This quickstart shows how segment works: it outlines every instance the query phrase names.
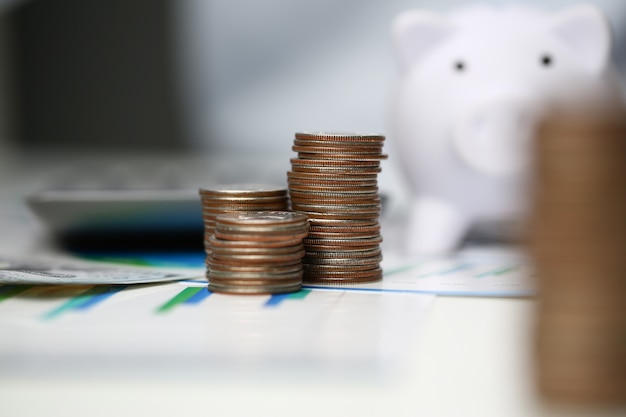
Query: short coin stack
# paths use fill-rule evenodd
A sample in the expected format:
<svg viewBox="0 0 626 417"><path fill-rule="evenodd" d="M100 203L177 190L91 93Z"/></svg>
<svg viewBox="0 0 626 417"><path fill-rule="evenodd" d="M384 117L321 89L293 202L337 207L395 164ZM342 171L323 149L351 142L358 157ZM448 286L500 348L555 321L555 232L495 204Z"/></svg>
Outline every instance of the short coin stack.
<svg viewBox="0 0 626 417"><path fill-rule="evenodd" d="M201 197L203 219L204 221L204 244L207 255L211 255L211 250L210 237L214 234L217 215L224 213L238 212L242 211L285 210L288 208L288 197L287 190L284 186L279 186L260 184L229 184L198 190Z"/></svg>
<svg viewBox="0 0 626 417"><path fill-rule="evenodd" d="M568 404L574 403L591 405L626 404L626 115L596 114L590 111L571 113L562 111L545 120L536 143L536 174L531 225L531 247L538 276L539 292L536 332L536 353L538 391L549 401Z"/></svg>
<svg viewBox="0 0 626 417"><path fill-rule="evenodd" d="M287 172L289 192L293 210L306 213L309 217L310 231L304 242L306 254L303 260L304 276L303 281L309 283L339 284L373 282L382 279L380 244L382 240L379 221L381 207L376 175L381 171L380 161L388 157L382 153L384 136L375 134L296 133L293 148L299 157L291 159L291 171Z"/></svg>
<svg viewBox="0 0 626 417"><path fill-rule="evenodd" d="M298 291L301 287L303 273L301 260L304 255L302 240L307 234L309 227L306 215L287 211L261 211L219 214L216 219L215 235L209 238L212 252L208 259L208 270L209 290L217 292L240 294L257 294L280 293Z"/></svg>

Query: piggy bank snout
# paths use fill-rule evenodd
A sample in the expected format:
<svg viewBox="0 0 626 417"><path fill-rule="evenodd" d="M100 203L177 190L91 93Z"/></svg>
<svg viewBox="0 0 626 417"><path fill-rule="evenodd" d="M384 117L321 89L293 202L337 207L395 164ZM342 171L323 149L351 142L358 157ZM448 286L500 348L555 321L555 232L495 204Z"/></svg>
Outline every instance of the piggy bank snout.
<svg viewBox="0 0 626 417"><path fill-rule="evenodd" d="M520 174L528 167L530 141L535 129L539 113L536 101L527 96L495 98L481 102L471 106L463 113L454 127L452 142L456 153L461 160L472 169L485 174L499 176Z"/></svg>

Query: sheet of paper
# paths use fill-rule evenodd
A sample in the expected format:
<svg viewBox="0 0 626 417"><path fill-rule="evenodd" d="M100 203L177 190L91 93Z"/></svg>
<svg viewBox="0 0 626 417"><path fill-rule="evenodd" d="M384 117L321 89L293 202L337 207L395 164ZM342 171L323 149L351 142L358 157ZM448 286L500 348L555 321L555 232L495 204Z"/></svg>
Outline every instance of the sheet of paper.
<svg viewBox="0 0 626 417"><path fill-rule="evenodd" d="M183 371L206 372L228 366L249 369L271 366L287 369L331 370L335 372L347 369L362 371L392 366L404 356L416 334L434 297L429 295L376 293L366 294L347 291L319 291L308 289L295 293L269 296L236 296L211 293L202 283L178 282L164 284L125 286L50 286L0 285L0 372L5 375L49 372L67 374L86 372L138 372Z"/></svg>
<svg viewBox="0 0 626 417"><path fill-rule="evenodd" d="M383 250L383 282L371 284L341 286L305 285L310 288L333 290L381 292L391 293L396 292L467 296L490 296L523 297L535 295L535 289L533 272L526 257L518 250L502 247L470 247L451 256L443 257L420 257L404 255L390 250ZM125 257L118 255L101 256L93 258L117 262L132 262L155 266L183 266L199 268L197 275L203 276L204 256L188 256L173 258L156 255L138 254ZM206 282L203 277L200 281Z"/></svg>

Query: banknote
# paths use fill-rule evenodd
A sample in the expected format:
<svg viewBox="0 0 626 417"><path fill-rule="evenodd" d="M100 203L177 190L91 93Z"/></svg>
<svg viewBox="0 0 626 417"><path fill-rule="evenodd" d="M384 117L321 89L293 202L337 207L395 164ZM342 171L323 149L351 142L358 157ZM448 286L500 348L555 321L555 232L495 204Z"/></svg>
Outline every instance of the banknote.
<svg viewBox="0 0 626 417"><path fill-rule="evenodd" d="M54 285L58 284L91 285L133 284L162 282L196 278L203 274L193 270L185 271L176 271L168 269L122 266L96 262L81 261L70 259L40 258L36 259L0 257L0 284L39 284Z"/></svg>

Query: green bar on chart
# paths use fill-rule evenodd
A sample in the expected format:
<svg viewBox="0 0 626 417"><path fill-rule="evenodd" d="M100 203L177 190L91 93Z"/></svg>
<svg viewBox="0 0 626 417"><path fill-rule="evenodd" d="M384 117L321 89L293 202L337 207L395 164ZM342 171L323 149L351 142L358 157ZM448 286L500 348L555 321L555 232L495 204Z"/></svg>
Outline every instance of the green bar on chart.
<svg viewBox="0 0 626 417"><path fill-rule="evenodd" d="M187 287L167 302L157 309L157 313L163 313L168 311L180 304L185 302L189 299L195 295L205 287Z"/></svg>

